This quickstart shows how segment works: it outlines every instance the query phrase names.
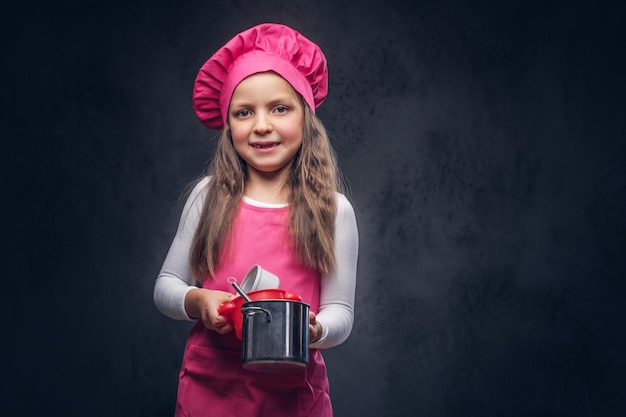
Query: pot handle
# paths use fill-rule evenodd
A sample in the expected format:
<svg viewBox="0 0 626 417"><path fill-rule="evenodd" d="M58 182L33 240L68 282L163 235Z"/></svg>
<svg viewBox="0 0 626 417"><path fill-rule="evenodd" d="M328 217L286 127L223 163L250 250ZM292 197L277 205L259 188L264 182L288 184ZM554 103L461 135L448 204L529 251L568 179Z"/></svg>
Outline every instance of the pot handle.
<svg viewBox="0 0 626 417"><path fill-rule="evenodd" d="M253 306L250 306L246 307L242 307L241 312L242 310L242 313L249 317L255 314L261 313L265 313L267 317L267 322L271 322L271 313L267 310L260 307Z"/></svg>
<svg viewBox="0 0 626 417"><path fill-rule="evenodd" d="M235 304L231 302L227 302L219 307L218 312L221 315L225 317L230 321L232 321L232 314L235 309Z"/></svg>

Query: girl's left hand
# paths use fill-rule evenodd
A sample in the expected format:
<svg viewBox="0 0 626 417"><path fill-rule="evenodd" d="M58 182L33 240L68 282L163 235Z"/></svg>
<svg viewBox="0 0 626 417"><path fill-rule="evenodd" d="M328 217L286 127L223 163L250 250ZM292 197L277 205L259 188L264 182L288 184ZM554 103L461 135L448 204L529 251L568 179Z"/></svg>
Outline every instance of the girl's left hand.
<svg viewBox="0 0 626 417"><path fill-rule="evenodd" d="M313 343L319 340L322 335L322 327L320 323L316 321L316 314L313 312L309 312L309 316L310 322L309 326L310 338L310 343Z"/></svg>

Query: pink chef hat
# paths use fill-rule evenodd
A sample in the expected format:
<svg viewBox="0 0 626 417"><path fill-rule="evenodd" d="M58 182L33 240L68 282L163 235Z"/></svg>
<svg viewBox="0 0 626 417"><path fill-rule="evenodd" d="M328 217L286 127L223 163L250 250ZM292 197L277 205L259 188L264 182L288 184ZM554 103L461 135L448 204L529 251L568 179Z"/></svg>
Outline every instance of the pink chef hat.
<svg viewBox="0 0 626 417"><path fill-rule="evenodd" d="M230 100L235 88L245 78L258 72L274 71L288 81L295 90L300 94L313 111L326 99L328 84L328 77L326 59L319 47L296 31L284 25L268 23L258 25L238 34L215 53L201 68L195 81L192 100L195 112L201 122L209 128L218 130L223 128L226 122Z"/></svg>

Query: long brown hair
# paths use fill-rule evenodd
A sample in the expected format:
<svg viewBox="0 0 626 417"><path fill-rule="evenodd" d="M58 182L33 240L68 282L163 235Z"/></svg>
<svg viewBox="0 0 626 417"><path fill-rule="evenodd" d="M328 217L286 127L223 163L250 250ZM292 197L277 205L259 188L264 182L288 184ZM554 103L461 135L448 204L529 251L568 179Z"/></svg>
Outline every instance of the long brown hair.
<svg viewBox="0 0 626 417"><path fill-rule="evenodd" d="M336 192L343 191L342 182L338 168L335 155L324 126L307 105L303 101L304 109L303 138L300 150L296 153L286 180L284 186L288 192L288 201L290 206L289 231L296 256L305 266L314 268L323 273L331 272L335 268L334 233L336 206ZM237 153L232 142L228 123L219 136L214 157L209 167L208 174L211 178L208 184L202 214L192 244L190 259L192 272L197 281L201 282L209 276L213 276L218 268L224 246L224 242L231 230L244 191L247 178L247 167L245 162Z"/></svg>

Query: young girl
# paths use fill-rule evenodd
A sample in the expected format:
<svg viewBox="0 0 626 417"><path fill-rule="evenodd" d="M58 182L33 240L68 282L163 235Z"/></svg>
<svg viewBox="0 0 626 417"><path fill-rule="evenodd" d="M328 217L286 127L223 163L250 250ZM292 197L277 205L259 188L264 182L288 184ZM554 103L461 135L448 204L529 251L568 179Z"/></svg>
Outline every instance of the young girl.
<svg viewBox="0 0 626 417"><path fill-rule="evenodd" d="M154 301L160 311L171 318L197 321L188 337L179 378L176 416L273 416L332 416L326 368L320 350L340 344L347 338L352 328L358 242L356 222L352 206L340 191L338 170L327 134L314 112L327 96L327 61L318 46L289 27L276 24L261 24L237 35L213 55L202 67L194 84L193 103L198 118L209 128L222 130L208 174L196 184L185 205L177 232L154 288ZM236 296L227 278L232 276L241 279L255 263L279 277L282 289L299 294L311 308L309 365L301 371L276 374L247 371L241 364L241 341L234 336L232 324L218 313L219 307Z"/></svg>

